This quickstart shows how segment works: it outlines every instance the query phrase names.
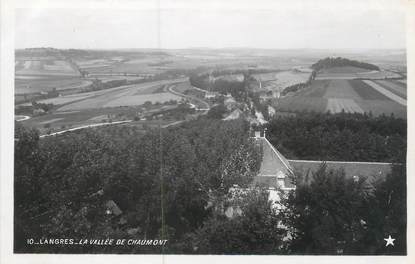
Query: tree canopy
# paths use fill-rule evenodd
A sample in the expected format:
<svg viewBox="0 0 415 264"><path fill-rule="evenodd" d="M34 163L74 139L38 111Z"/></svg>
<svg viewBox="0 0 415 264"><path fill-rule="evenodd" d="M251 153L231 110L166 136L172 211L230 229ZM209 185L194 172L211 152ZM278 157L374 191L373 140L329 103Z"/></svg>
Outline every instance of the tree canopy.
<svg viewBox="0 0 415 264"><path fill-rule="evenodd" d="M384 115L378 117L374 117L370 115L360 114L338 113L340 114L300 113L299 114L288 116L277 116L269 121L267 134L270 141L285 157L292 159L321 160L360 161L389 162L394 162L396 158L406 152L406 120Z"/></svg>
<svg viewBox="0 0 415 264"><path fill-rule="evenodd" d="M70 237L74 238L93 237L131 237L126 231L132 228L139 230L133 237L143 238L147 237L154 238L159 236L162 222L161 207L162 201L164 205L165 236L169 238L170 247L184 235L200 227L210 214L210 210L205 208L209 200L209 192L214 192L219 196L227 194L229 188L235 184L243 185L249 183L259 169L260 155L259 151L250 141L248 135L248 124L241 120L227 122L211 120L207 122L200 120L187 123L178 128L148 131L144 135L133 127L118 127L86 130L40 140L36 131L25 129L16 123L15 180L15 222L16 240L15 248L17 252L27 252L26 237ZM52 247L53 252L104 252L119 249L103 248L67 248ZM104 214L107 200L113 200L123 213L123 220ZM157 250L157 248L138 248L142 251ZM39 252L50 250L39 246ZM164 198L161 202L161 191Z"/></svg>
<svg viewBox="0 0 415 264"><path fill-rule="evenodd" d="M319 60L319 61L315 63L310 67L316 71L320 71L321 69L325 69L333 67L353 66L356 67L371 70L375 70L379 71L381 69L377 66L372 64L344 58L339 57L333 58L335 57L327 57L327 58Z"/></svg>

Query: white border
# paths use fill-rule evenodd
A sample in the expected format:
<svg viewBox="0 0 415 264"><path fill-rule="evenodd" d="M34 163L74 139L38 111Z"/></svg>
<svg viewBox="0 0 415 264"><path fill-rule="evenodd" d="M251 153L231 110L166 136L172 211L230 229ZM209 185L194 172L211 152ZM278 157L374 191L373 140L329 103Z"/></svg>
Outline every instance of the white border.
<svg viewBox="0 0 415 264"><path fill-rule="evenodd" d="M390 256L252 256L188 256L120 255L77 255L25 254L13 254L13 132L14 120L13 116L14 100L14 7L37 8L131 8L155 8L162 2L164 8L187 8L196 6L189 0L147 0L136 1L130 0L70 0L66 1L60 0L49 1L45 0L1 0L1 23L0 84L0 131L1 135L0 142L1 151L0 156L1 181L0 188L1 211L0 242L0 263L117 263L210 263L235 262L248 263L256 262L269 263L303 263L307 262L326 263L380 263L415 263L413 254L415 233L414 210L414 180L412 176L414 171L415 144L414 139L415 127L414 118L415 104L408 104L408 227L408 257ZM254 1L238 0L220 1L213 1L197 2L196 7L211 9L234 9L236 5L240 10L253 8L266 9L270 6L288 5L295 9L299 7L312 9L329 4L335 9L347 12L347 4L365 7L361 1L336 1L328 0L295 2L285 1L258 0ZM403 0L399 2L406 6L407 12L408 95L408 100L412 101L415 95L415 55L414 51L415 43L415 1L409 0ZM389 1L383 0L367 0L372 8L382 8Z"/></svg>

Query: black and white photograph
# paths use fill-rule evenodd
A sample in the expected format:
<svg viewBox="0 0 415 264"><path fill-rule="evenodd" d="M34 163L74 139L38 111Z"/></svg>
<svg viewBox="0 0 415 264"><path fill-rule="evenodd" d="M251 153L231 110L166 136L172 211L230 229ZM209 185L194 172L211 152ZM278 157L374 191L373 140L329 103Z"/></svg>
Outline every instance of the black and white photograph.
<svg viewBox="0 0 415 264"><path fill-rule="evenodd" d="M408 24L411 1L375 0L345 1L265 0L251 1L122 0L118 1L61 1L55 4L49 1L16 1L6 27L14 34L6 35L12 54L7 70L12 86L2 86L1 91L9 95L6 109L11 115L10 122L1 121L2 132L11 131L8 148L2 146L2 153L10 169L0 175L9 179L7 202L10 207L10 225L6 227L12 255L58 255L137 256L143 255L290 256L408 256L409 240L407 165L411 161L407 151L410 90L408 63ZM399 263L409 263L409 259L401 258Z"/></svg>

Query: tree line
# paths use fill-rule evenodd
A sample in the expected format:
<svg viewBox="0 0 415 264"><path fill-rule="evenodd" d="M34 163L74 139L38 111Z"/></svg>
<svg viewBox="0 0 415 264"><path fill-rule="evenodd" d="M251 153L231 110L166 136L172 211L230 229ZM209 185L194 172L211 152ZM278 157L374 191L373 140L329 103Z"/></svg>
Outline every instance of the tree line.
<svg viewBox="0 0 415 264"><path fill-rule="evenodd" d="M40 140L36 130L28 129L16 122L15 139L15 252L92 253L235 254L406 254L406 177L404 148L397 152L394 161L401 164L394 167L391 174L369 186L364 176L357 182L345 176L344 171L328 171L324 165L310 176L312 180L306 183L303 175L293 175L297 188L281 201L278 208L269 200L267 190L249 187L261 164L261 151L249 138L249 124L243 120L223 121L202 117L197 120L184 123L178 127L161 130L151 129L144 131L126 126L92 129ZM396 136L398 141L406 138L405 126L401 120L390 117L373 117L353 115L309 115L274 119L268 128L267 136L281 152L286 155L290 140L299 139L311 130L314 136L298 142L305 149L310 148L309 153L295 148L291 152L297 155L308 153L317 157L319 150L311 151L316 145L310 145L315 136L334 138L334 142L345 140L343 145L331 146L339 149L336 155L351 153L345 146L353 141L340 133L347 130L355 141L360 133L383 138ZM25 243L28 237L96 238L169 239L165 247L32 246ZM243 212L231 218L225 216L222 211L232 200ZM113 200L122 212L121 216L106 213L107 200ZM396 246L385 248L383 239L389 234L396 239ZM246 190L236 196L229 192L235 184ZM364 151L370 151L372 143L362 146ZM391 150L390 146L382 150Z"/></svg>
<svg viewBox="0 0 415 264"><path fill-rule="evenodd" d="M383 115L376 117L369 114L351 113L340 113L336 114L322 113L299 113L295 115L285 116L278 116L270 120L268 127L268 137L271 143L279 149L282 154L291 159L322 160L361 161L386 162L394 162L395 158L406 152L406 120L392 116Z"/></svg>
<svg viewBox="0 0 415 264"><path fill-rule="evenodd" d="M374 70L378 71L381 69L377 66L372 64L344 58L340 57L329 57L322 59L312 65L311 68L318 72L322 69L328 69L326 68L336 67L351 66L370 70Z"/></svg>
<svg viewBox="0 0 415 264"><path fill-rule="evenodd" d="M15 171L15 251L20 252L28 252L30 246L25 243L28 237L69 237L74 238L97 237L130 237L155 239L160 237L162 218L160 189L163 184L164 202L165 239L169 239L169 246L172 250L183 241L183 236L196 230L212 215L212 209L205 209L210 199L224 197L234 184L246 187L259 169L260 157L259 151L250 141L248 135L248 124L242 120L226 122L212 120L208 121L191 121L178 128L160 131L151 129L144 134L135 127L119 127L90 130L39 140L37 131L24 128L16 123ZM111 252L119 248L64 247L66 248L36 246L32 252ZM109 200L113 200L123 212L123 220L105 213L105 202ZM121 252L152 253L160 252L158 247L149 248L122 248ZM133 235L127 233L130 229L139 231Z"/></svg>

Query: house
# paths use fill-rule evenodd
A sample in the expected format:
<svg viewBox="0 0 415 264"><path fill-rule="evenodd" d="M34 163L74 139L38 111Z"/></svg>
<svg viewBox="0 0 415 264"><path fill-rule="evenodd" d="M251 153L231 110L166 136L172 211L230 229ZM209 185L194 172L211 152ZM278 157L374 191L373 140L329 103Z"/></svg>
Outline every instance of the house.
<svg viewBox="0 0 415 264"><path fill-rule="evenodd" d="M118 206L113 200L108 200L105 204L106 210L106 214L111 214L117 216L121 215L122 213L122 211Z"/></svg>
<svg viewBox="0 0 415 264"><path fill-rule="evenodd" d="M255 143L260 147L263 154L262 161L260 167L259 173L255 178L253 184L261 186L266 186L270 188L275 188L287 191L295 189L295 186L292 182L293 169L287 159L267 140L265 136L265 132L261 135L260 131L256 131L254 137Z"/></svg>
<svg viewBox="0 0 415 264"><path fill-rule="evenodd" d="M355 181L359 181L363 177L365 177L368 184L371 185L377 181L383 179L390 173L392 169L392 163L370 162L361 162L339 161L324 161L327 170L343 170L346 178L350 178ZM288 161L294 169L296 173L300 173L301 175L306 176L317 171L323 163L323 161L301 160L288 160ZM306 179L310 180L308 176Z"/></svg>
<svg viewBox="0 0 415 264"><path fill-rule="evenodd" d="M265 188L268 194L268 200L272 202L274 209L279 210L285 208L281 203L281 198L288 194L288 192L296 189L293 179L295 174L299 173L306 175L317 171L320 167L323 161L296 160L288 160L270 143L266 137L266 131L255 131L253 138L255 144L260 147L262 154L262 159L258 173L255 177L250 187L246 188L242 188L235 185L229 189L229 198L225 203L221 203L220 206L216 205L220 210L223 215L230 219L239 216L243 213L241 208L240 199L241 195L257 187ZM369 184L383 178L391 172L391 163L367 162L324 161L328 170L334 170L343 169L346 177L352 178L354 181L359 181L361 177L368 177ZM214 206L214 201L208 206Z"/></svg>

